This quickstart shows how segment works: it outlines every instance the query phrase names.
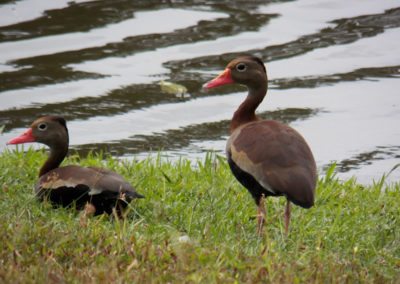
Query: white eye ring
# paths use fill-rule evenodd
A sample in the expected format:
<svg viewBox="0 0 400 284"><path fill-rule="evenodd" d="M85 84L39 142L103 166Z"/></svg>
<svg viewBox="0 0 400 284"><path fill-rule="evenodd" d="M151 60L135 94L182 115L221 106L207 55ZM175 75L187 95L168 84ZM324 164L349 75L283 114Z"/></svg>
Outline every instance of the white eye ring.
<svg viewBox="0 0 400 284"><path fill-rule="evenodd" d="M240 63L236 65L236 70L240 72L243 72L247 70L247 65L244 63Z"/></svg>
<svg viewBox="0 0 400 284"><path fill-rule="evenodd" d="M37 130L43 131L47 130L47 124L46 123L42 123L40 124L39 124L37 128L39 129Z"/></svg>

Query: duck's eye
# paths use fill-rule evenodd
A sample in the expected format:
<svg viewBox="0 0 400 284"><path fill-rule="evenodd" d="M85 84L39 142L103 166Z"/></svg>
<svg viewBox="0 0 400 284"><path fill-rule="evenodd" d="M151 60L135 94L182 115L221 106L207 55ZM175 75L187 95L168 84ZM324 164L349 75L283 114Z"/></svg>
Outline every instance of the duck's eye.
<svg viewBox="0 0 400 284"><path fill-rule="evenodd" d="M247 65L244 63L240 63L236 65L236 70L240 72L242 72L246 70L247 69Z"/></svg>
<svg viewBox="0 0 400 284"><path fill-rule="evenodd" d="M46 123L43 123L39 124L37 128L41 131L45 131L47 128L47 124Z"/></svg>

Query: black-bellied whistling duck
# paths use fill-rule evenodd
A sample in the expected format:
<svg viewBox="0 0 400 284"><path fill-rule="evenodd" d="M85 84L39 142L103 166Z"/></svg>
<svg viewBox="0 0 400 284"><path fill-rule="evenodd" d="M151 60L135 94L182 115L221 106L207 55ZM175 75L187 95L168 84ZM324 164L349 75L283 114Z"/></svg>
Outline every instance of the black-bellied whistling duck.
<svg viewBox="0 0 400 284"><path fill-rule="evenodd" d="M21 135L11 140L6 144L18 144L32 142L37 142L49 146L50 150L49 157L41 168L39 174L39 180L35 187L36 196L41 200L48 199L55 205L60 205L66 207L74 205L78 209L83 209L87 204L91 204L95 208L94 215L105 213L111 214L114 208L119 216L120 216L131 200L135 198L143 198L143 196L137 193L134 188L119 175L106 169L91 167L83 167L72 165L61 167L59 166L67 154L69 145L69 139L68 130L64 118L55 116L45 116L34 121L29 128Z"/></svg>
<svg viewBox="0 0 400 284"><path fill-rule="evenodd" d="M288 233L290 218L290 202L305 208L309 208L314 205L314 196L317 179L316 164L311 151L303 137L294 129L277 121L269 120L262 120L255 115L255 111L266 95L268 83L266 69L262 60L252 56L241 56L231 61L223 72L218 76L203 86L208 89L227 84L236 83L246 85L249 91L247 97L235 112L230 124L230 136L226 146L226 153L229 165L234 175L241 184L249 190L258 207L258 232L261 234L265 218L264 197L271 196L285 196L287 200L285 212L285 233Z"/></svg>

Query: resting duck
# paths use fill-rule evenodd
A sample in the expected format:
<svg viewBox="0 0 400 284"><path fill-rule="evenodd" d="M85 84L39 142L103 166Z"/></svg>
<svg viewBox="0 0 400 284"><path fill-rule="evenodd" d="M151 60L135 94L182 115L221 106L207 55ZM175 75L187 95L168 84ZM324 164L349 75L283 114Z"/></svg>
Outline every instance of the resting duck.
<svg viewBox="0 0 400 284"><path fill-rule="evenodd" d="M255 115L255 111L266 95L268 83L266 69L262 60L253 56L241 56L231 61L223 72L218 76L203 86L208 89L227 84L238 83L248 87L248 96L235 112L230 124L230 136L226 146L226 154L231 170L238 181L250 192L258 207L258 234L262 232L265 216L264 197L271 196L285 196L287 200L285 212L285 233L288 234L291 210L290 202L305 208L309 208L314 205L315 190L317 181L316 164L312 152L303 137L294 129L277 121L269 120L262 120Z"/></svg>
<svg viewBox="0 0 400 284"><path fill-rule="evenodd" d="M39 180L35 187L35 193L40 200L48 199L55 205L59 205L65 207L74 206L78 209L82 209L88 204L93 205L95 215L106 213L111 214L114 208L119 216L120 216L131 200L135 198L143 198L143 196L137 193L133 187L118 174L106 169L91 167L83 167L72 165L61 167L59 166L67 154L69 145L69 139L68 130L64 118L56 116L44 116L34 121L29 128L21 135L11 140L6 144L19 144L32 142L36 142L44 144L50 147L50 153L48 158L40 170L39 175Z"/></svg>

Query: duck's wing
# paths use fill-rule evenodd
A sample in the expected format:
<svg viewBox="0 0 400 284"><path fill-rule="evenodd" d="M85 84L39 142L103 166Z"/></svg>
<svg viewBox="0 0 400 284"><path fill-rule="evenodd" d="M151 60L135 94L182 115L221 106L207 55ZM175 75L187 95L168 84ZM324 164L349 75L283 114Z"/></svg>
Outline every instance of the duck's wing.
<svg viewBox="0 0 400 284"><path fill-rule="evenodd" d="M304 207L309 207L313 205L314 201L314 194L316 182L316 168L314 159L310 149L301 135L292 128L279 122L278 121L257 121L243 125L233 132L227 143L227 153L228 159L237 167L237 171L243 171L243 178L250 179L252 178L267 191L268 195L285 195L294 203ZM254 181L250 181L249 184L254 184Z"/></svg>
<svg viewBox="0 0 400 284"><path fill-rule="evenodd" d="M131 199L134 198L142 198L143 196L137 193L135 189L121 176L116 173L106 169L91 167L81 167L73 165L57 168L49 172L41 177L36 187L36 192L44 189L47 190L55 190L59 188L70 188L85 187L88 195L108 194L113 195L124 194Z"/></svg>

